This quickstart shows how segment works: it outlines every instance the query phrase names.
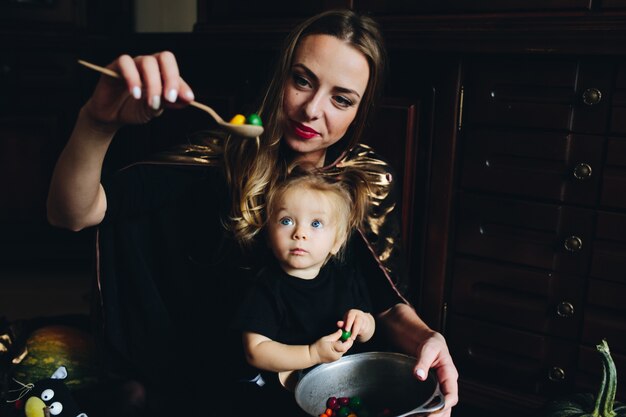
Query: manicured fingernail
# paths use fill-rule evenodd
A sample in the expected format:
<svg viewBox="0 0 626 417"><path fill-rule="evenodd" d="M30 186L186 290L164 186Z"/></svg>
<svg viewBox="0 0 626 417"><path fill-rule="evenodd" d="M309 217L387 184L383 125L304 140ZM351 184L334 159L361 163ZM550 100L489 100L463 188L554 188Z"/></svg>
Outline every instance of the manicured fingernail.
<svg viewBox="0 0 626 417"><path fill-rule="evenodd" d="M422 369L417 369L416 374L417 375L419 379L424 380L426 376L425 371Z"/></svg>
<svg viewBox="0 0 626 417"><path fill-rule="evenodd" d="M192 91L187 91L186 94L185 94L188 99L193 100L195 96L194 95Z"/></svg>
<svg viewBox="0 0 626 417"><path fill-rule="evenodd" d="M135 99L140 99L142 94L141 90L142 89L137 86L134 86L132 89L132 94Z"/></svg>
<svg viewBox="0 0 626 417"><path fill-rule="evenodd" d="M177 90L173 89L170 89L167 94L166 97L166 98L169 102L174 103L176 100L178 96L178 94Z"/></svg>
<svg viewBox="0 0 626 417"><path fill-rule="evenodd" d="M151 106L154 110L159 110L161 104L161 100L160 96L156 95L152 97Z"/></svg>

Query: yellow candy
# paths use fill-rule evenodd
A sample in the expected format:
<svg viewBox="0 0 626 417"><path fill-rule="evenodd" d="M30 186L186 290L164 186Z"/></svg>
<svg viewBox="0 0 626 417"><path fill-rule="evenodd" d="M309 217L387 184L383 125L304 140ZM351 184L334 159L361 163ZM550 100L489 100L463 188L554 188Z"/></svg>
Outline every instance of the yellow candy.
<svg viewBox="0 0 626 417"><path fill-rule="evenodd" d="M231 124L241 125L245 124L246 120L246 118L244 115L240 114L236 114L230 121Z"/></svg>

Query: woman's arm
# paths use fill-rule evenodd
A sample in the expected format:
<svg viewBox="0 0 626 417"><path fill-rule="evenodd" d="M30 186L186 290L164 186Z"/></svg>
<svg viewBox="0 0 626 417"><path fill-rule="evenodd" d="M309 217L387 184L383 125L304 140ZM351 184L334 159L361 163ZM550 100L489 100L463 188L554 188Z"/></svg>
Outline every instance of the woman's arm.
<svg viewBox="0 0 626 417"><path fill-rule="evenodd" d="M73 230L78 230L100 223L104 217L107 205L104 190L100 184L100 178L103 161L113 137L119 128L127 124L146 123L161 113L165 103L169 107L181 107L187 105L193 98L193 93L187 84L180 78L175 57L169 52L162 52L154 55L132 58L127 55L122 55L107 67L121 74L122 80L106 76L101 77L91 97L81 110L73 132L54 169L47 202L48 219L51 224Z"/></svg>
<svg viewBox="0 0 626 417"><path fill-rule="evenodd" d="M388 337L389 341L407 354L414 355L418 359L414 369L415 375L421 380L426 379L427 373L431 367L435 370L445 398L445 407L439 416L450 416L452 407L458 403L458 372L452 360L445 339L441 334L430 329L419 317L413 308L406 304L400 303L378 315L380 327Z"/></svg>
<svg viewBox="0 0 626 417"><path fill-rule="evenodd" d="M242 338L247 361L251 365L259 369L276 372L290 371L304 369L318 364L332 362L341 358L353 344L353 340L349 339L345 342L340 341L342 333L340 328L334 333L321 338L311 345L289 345L277 342L257 333L244 332Z"/></svg>
<svg viewBox="0 0 626 417"><path fill-rule="evenodd" d="M53 174L49 190L47 205L47 212L48 220L52 225L76 231L101 223L106 209L106 198L104 190L100 184L100 175L104 158L115 131L101 128L98 124L93 122L83 108L80 113L72 134L57 162Z"/></svg>

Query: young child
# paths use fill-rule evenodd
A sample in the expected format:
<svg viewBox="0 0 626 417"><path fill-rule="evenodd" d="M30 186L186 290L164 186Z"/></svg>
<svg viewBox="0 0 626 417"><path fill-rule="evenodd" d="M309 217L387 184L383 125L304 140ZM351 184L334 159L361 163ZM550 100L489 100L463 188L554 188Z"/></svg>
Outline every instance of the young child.
<svg viewBox="0 0 626 417"><path fill-rule="evenodd" d="M243 346L248 363L258 369L278 373L304 369L319 364L339 360L352 346L354 341L367 342L374 335L375 325L369 294L363 278L341 262L342 251L352 231L358 227L363 219L367 208L367 199L357 197L368 195L364 190L367 184L361 172L353 169L345 172L339 181L316 171L295 171L267 197L266 236L275 258L259 275L239 312L238 325L243 332ZM344 331L352 333L347 340Z"/></svg>

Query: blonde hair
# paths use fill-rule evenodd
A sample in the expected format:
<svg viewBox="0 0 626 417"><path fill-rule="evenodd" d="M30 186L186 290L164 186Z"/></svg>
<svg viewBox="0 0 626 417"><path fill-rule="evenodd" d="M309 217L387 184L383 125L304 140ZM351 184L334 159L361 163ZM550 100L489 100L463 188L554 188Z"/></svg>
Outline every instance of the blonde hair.
<svg viewBox="0 0 626 417"><path fill-rule="evenodd" d="M267 90L259 111L265 128L263 135L252 141L232 136L226 140L224 148L224 161L227 180L232 191L231 210L228 226L237 241L244 247L250 245L263 226L266 193L273 189L277 182L285 178L288 171L288 159L287 151L281 144L282 132L284 87L291 74L294 54L303 38L310 35L321 34L330 35L346 42L361 52L367 60L370 69L368 83L353 123L346 134L346 148L351 148L357 144L366 128L369 115L383 88L383 79L386 66L386 53L379 27L373 19L349 10L335 10L321 13L304 21L291 32L286 39L281 56Z"/></svg>
<svg viewBox="0 0 626 417"><path fill-rule="evenodd" d="M368 196L369 188L365 174L359 170L352 168L344 170L339 178L325 174L323 170L306 170L296 166L284 181L277 184L267 195L266 224L279 208L285 194L291 190L309 190L323 193L328 199L333 210L333 218L337 223L337 230L336 241L341 241L342 245L336 256L340 258L344 248L353 231L359 227L365 218L368 208L369 200Z"/></svg>

